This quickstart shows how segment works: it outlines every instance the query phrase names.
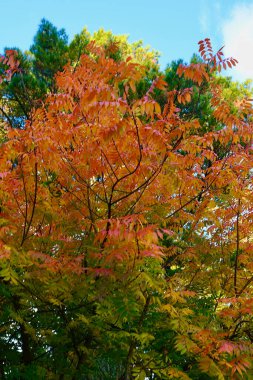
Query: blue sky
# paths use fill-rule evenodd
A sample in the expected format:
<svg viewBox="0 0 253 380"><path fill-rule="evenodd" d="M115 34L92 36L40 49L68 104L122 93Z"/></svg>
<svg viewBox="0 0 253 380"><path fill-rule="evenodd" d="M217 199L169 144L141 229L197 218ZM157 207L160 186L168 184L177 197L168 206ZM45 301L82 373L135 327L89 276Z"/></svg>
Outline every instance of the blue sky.
<svg viewBox="0 0 253 380"><path fill-rule="evenodd" d="M59 28L65 28L70 40L75 34L79 32L86 26L91 33L102 27L116 34L128 34L130 42L142 39L145 45L148 45L161 52L160 64L163 69L172 59L182 58L188 61L193 53L197 51L197 43L201 38L210 37L213 43L214 49L218 49L225 44L227 54L235 57L241 62L234 75L240 79L253 78L253 65L251 61L253 57L253 0L242 1L238 0L162 0L158 1L152 0L37 0L0 0L1 17L0 30L0 52L5 46L12 47L17 46L24 50L29 48L42 18L46 18Z"/></svg>

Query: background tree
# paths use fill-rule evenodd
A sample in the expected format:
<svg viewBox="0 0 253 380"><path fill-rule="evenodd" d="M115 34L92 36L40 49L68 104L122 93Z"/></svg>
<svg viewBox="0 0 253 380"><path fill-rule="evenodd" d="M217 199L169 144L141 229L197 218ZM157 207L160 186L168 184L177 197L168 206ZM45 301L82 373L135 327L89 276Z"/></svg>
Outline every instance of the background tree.
<svg viewBox="0 0 253 380"><path fill-rule="evenodd" d="M34 107L38 107L45 96L46 90L44 86L33 73L33 64L31 55L27 52L23 54L20 50L16 50L18 53L18 59L20 63L19 70L12 77L10 81L3 81L0 86L1 106L1 118L2 122L6 122L14 128L24 128L25 122L32 118L31 112Z"/></svg>
<svg viewBox="0 0 253 380"><path fill-rule="evenodd" d="M53 24L43 18L42 20L37 33L34 38L34 42L30 49L34 57L33 65L35 74L38 79L42 80L46 88L50 90L54 90L54 77L57 72L62 70L64 66L68 61L68 38L66 33L64 29L57 30L57 29Z"/></svg>
<svg viewBox="0 0 253 380"><path fill-rule="evenodd" d="M18 53L19 67L19 71L14 74L10 81L3 81L0 86L1 106L1 117L4 122L8 122L13 128L24 128L26 119L31 121L33 109L38 107L44 99L47 93L54 90L55 86L55 81L54 77L57 72L63 69L68 60L67 51L68 51L67 36L63 29L59 30L48 21L43 19L35 36L33 45L31 47L31 51L27 51L23 53L20 49L15 49Z"/></svg>

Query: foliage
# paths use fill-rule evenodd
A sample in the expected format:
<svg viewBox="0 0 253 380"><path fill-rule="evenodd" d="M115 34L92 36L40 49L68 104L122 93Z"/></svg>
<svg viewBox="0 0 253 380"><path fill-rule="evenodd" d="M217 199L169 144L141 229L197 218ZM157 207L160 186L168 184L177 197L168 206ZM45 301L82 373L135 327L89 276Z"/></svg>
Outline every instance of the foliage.
<svg viewBox="0 0 253 380"><path fill-rule="evenodd" d="M144 64L148 69L152 68L157 70L157 68L159 53L156 51L150 50L148 46L144 48L142 40L133 43L129 43L127 35L115 35L110 31L106 31L101 28L95 32L91 35L85 27L79 34L75 35L69 47L69 54L72 59L72 63L78 61L81 55L90 51L85 49L90 41L95 41L98 46L104 47L105 51L105 54L116 61L125 61L127 57L131 56L133 61L136 63Z"/></svg>
<svg viewBox="0 0 253 380"><path fill-rule="evenodd" d="M34 38L34 43L31 47L31 52L34 56L34 63L33 61L35 75L44 81L46 86L51 90L55 89L54 88L54 76L58 71L62 70L64 66L68 60L68 54L67 56L68 48L68 38L64 29L59 30L48 21L44 19L42 20L37 33Z"/></svg>
<svg viewBox="0 0 253 380"><path fill-rule="evenodd" d="M25 121L31 119L32 110L41 105L47 93L55 89L55 84L54 75L61 70L68 60L67 53L68 48L67 43L67 37L64 30L59 31L48 21L43 19L40 25L30 52L28 51L23 53L20 49L15 49L19 63L19 70L12 74L10 81L1 81L0 90L1 99L0 104L1 120L6 122L14 128L24 128ZM14 50L5 49L5 54Z"/></svg>
<svg viewBox="0 0 253 380"><path fill-rule="evenodd" d="M35 110L23 129L8 129L8 139L1 146L0 171L1 228L0 347L0 373L3 378L12 379L149 379L250 379L252 375L253 272L252 251L252 107L249 99L238 95L225 96L214 75L220 64L236 61L222 58L220 51L214 55L207 38L199 44L204 61L178 66L177 73L199 89L212 113L213 123L205 130L198 112L185 116L185 109L192 100L193 89L169 88L163 77L156 77L142 97L136 88L145 74L146 68L129 58L118 60L108 56L108 48L90 42L85 45L86 53L73 65L68 65L56 76L57 91L48 95L46 101ZM156 101L158 93L164 101L160 104Z"/></svg>
<svg viewBox="0 0 253 380"><path fill-rule="evenodd" d="M32 45L29 51L23 52L19 49L6 49L5 61L8 57L8 52L14 51L18 52L19 70L9 77L10 81L5 80L0 82L0 95L1 99L0 108L0 115L1 121L6 122L14 128L24 128L25 120L30 119L34 108L40 107L42 103L49 92L56 92L55 75L58 71L62 71L65 65L70 61L73 65L77 65L82 54L90 54L86 47L93 40L100 46L105 47L105 55L117 61L125 61L128 56L132 56L134 62L141 63L146 67L143 77L138 84L138 93L142 94L146 92L151 82L158 75L158 52L152 51L147 47L143 47L142 41L140 41L130 44L126 35L120 36L116 36L101 29L96 32L92 35L85 29L79 34L76 35L68 46L68 38L64 29L59 30L51 23L48 20L42 19ZM6 62L2 62L4 67ZM6 74L10 75L10 71Z"/></svg>

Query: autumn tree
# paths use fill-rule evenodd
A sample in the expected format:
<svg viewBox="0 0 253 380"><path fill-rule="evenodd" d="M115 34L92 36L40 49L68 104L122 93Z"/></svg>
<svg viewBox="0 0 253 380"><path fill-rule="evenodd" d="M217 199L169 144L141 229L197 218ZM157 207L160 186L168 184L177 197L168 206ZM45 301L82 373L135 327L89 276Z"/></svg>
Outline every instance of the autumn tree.
<svg viewBox="0 0 253 380"><path fill-rule="evenodd" d="M1 354L0 373L4 379L146 379L239 379L252 377L252 299L253 270L251 254L252 206L251 172L252 164L252 106L247 98L239 96L226 98L213 75L221 65L232 66L237 62L232 58L225 59L220 51L214 55L209 38L199 43L203 61L179 66L176 74L213 95L209 99L213 116L220 127L203 130L198 113L186 119L182 111L192 100L193 89L169 88L163 77L156 77L142 97L136 88L145 74L146 67L135 62L131 57L120 60L108 56L108 48L92 42L85 45L86 53L73 65L69 64L56 76L57 91L48 95L45 103L35 110L23 129L9 129L7 139L1 147L0 171L1 229L0 346ZM155 99L159 90L166 100L160 105ZM222 153L217 155L217 143Z"/></svg>

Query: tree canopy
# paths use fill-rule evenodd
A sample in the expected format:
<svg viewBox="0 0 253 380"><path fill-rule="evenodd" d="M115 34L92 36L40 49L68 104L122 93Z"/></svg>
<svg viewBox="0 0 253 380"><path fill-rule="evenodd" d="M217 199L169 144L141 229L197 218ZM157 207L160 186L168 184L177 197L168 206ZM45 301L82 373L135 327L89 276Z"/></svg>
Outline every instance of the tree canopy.
<svg viewBox="0 0 253 380"><path fill-rule="evenodd" d="M224 58L222 50L214 54L209 38L199 42L200 59L193 59L189 65L180 62L171 64L163 75L147 75L147 66L119 48L111 36L91 41L83 35L74 38L76 55L78 43L82 43L84 54L64 65L56 76L50 93L29 110L29 115L22 127L16 128L10 123L1 146L0 167L0 202L1 206L0 231L1 258L0 267L0 373L3 379L150 379L248 379L252 377L253 326L252 189L252 106L248 90L216 75L221 65L231 67L238 62L232 58ZM16 77L22 78L19 55L12 53L2 58L2 83L8 88ZM53 36L65 41L65 34L53 28ZM13 98L7 105L12 110ZM43 82L47 74L44 70Z"/></svg>
<svg viewBox="0 0 253 380"><path fill-rule="evenodd" d="M73 65L77 65L82 54L90 54L86 47L89 42L94 41L97 45L105 47L105 55L117 61L125 61L128 56L131 56L134 62L143 64L146 69L143 73L143 77L138 86L141 94L146 90L151 81L158 73L158 52L149 49L149 47L144 47L141 40L130 44L127 35L118 36L100 29L92 35L85 29L80 33L74 36L73 40L68 45L68 37L64 29L59 30L48 20L42 19L30 50L23 52L19 49L15 48L18 53L19 65L20 70L13 75L10 81L3 81L0 86L1 103L0 104L0 117L5 122L7 118L9 124L15 128L24 128L25 120L30 119L32 110L40 106L48 93L57 91L55 80L55 74L63 69L66 64L70 61ZM6 51L14 50L7 47Z"/></svg>

